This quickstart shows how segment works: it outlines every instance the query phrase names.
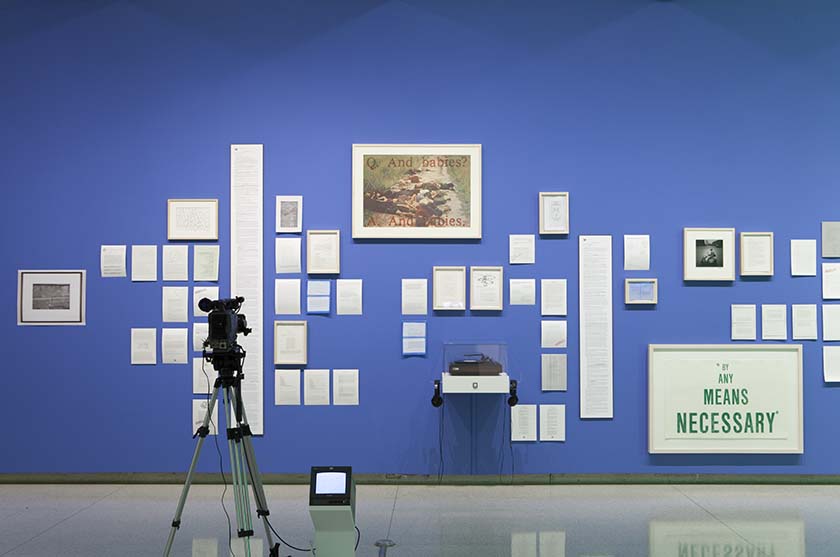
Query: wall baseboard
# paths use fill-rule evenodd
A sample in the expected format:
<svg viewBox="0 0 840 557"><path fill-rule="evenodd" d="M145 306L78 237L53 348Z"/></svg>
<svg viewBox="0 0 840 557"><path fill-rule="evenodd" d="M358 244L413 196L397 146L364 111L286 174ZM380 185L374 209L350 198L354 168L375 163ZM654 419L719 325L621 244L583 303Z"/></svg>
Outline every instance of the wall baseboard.
<svg viewBox="0 0 840 557"><path fill-rule="evenodd" d="M359 474L354 476L359 485L471 485L475 486L508 485L623 485L710 484L805 485L840 485L840 475L760 474L555 474L491 475L445 475L440 479L435 475L369 474ZM50 473L28 474L0 474L0 484L184 484L186 473L82 473L70 474ZM305 485L309 483L309 474L263 474L263 482L268 485ZM194 484L221 484L219 473L199 473L194 476ZM227 483L231 482L230 477L226 475Z"/></svg>

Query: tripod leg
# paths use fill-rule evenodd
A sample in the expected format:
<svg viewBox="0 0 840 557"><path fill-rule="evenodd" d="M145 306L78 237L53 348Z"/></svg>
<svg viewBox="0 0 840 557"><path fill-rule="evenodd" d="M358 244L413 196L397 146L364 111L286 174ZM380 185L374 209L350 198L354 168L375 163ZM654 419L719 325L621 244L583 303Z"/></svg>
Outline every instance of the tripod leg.
<svg viewBox="0 0 840 557"><path fill-rule="evenodd" d="M271 530L267 518L270 514L261 477L258 468L251 438L251 432L247 420L244 404L242 404L240 411L241 417L242 441L245 459L245 464L249 472L250 478L255 500L257 505L257 516L262 519L266 535L266 539L272 555L279 555L279 547L275 546Z"/></svg>
<svg viewBox="0 0 840 557"><path fill-rule="evenodd" d="M238 538L244 538L243 544L246 557L250 557L250 536L254 533L249 529L250 511L247 499L247 486L244 480L244 472L241 464L242 460L239 451L241 451L241 431L236 422L236 416L231 388L226 386L223 392L223 400L228 427L227 430L236 513Z"/></svg>
<svg viewBox="0 0 840 557"><path fill-rule="evenodd" d="M176 533L180 526L181 522L181 518L187 497L189 492L200 453L202 447L206 437L209 433L209 425L213 411L216 405L218 397L219 385L217 384L213 390L202 425L196 432L198 438L190 467L182 491L171 526L171 528L165 548L164 553L164 557L169 557ZM218 434L219 428L219 424L215 424Z"/></svg>

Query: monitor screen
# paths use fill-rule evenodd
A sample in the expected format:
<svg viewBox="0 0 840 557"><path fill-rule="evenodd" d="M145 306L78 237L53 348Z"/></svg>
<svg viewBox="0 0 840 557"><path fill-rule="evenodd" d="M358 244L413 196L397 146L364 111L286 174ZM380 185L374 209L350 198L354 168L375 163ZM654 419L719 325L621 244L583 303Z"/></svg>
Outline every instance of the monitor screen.
<svg viewBox="0 0 840 557"><path fill-rule="evenodd" d="M316 474L315 491L315 495L341 495L346 493L346 486L347 472L320 472Z"/></svg>

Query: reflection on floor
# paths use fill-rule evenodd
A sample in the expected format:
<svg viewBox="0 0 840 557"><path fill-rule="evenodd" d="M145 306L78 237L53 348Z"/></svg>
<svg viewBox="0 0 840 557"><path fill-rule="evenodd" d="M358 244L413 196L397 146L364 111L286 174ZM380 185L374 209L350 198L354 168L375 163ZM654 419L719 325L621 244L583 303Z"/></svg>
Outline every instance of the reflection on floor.
<svg viewBox="0 0 840 557"><path fill-rule="evenodd" d="M362 533L358 556L379 556L375 541L388 537L398 544L386 553L392 557L565 557L834 557L840 553L840 530L836 525L840 510L840 487L810 486L528 486L471 487L393 486L358 486L357 521ZM0 485L0 556L160 556L179 494L179 486L32 486ZM195 486L190 494L172 554L180 556L229 556L227 523L220 502L221 486ZM307 513L308 486L266 486L274 528L291 544L309 548L313 529ZM260 538L251 541L251 555L267 555L268 549ZM233 555L244 556L242 540L232 540ZM230 490L225 501L229 514L234 513ZM280 555L305 555L286 548Z"/></svg>

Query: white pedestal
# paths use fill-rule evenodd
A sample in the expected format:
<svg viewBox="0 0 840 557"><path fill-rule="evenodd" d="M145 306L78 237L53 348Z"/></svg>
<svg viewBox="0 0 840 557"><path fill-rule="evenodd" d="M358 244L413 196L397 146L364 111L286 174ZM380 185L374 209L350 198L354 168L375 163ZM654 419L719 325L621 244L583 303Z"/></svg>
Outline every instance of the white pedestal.
<svg viewBox="0 0 840 557"><path fill-rule="evenodd" d="M508 394L510 390L510 380L509 376L506 372L496 376L453 376L448 373L442 373L441 394Z"/></svg>
<svg viewBox="0 0 840 557"><path fill-rule="evenodd" d="M308 507L315 529L315 536L314 545L317 552L317 557L356 557L355 548L356 536L354 514L350 506L337 506L320 505Z"/></svg>

